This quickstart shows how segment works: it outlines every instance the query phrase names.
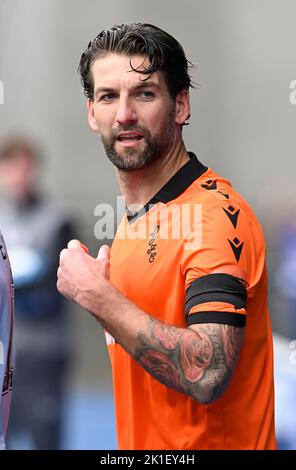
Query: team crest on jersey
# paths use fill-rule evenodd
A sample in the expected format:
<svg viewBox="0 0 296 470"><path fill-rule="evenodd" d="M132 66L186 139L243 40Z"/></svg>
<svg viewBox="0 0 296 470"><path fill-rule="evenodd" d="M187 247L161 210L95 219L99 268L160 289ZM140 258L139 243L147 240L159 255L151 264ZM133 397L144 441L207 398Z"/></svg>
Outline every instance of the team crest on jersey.
<svg viewBox="0 0 296 470"><path fill-rule="evenodd" d="M157 238L160 227L160 224L157 224L154 230L149 235L149 240L147 253L149 257L148 259L150 263L154 262L157 254L156 248L157 250Z"/></svg>

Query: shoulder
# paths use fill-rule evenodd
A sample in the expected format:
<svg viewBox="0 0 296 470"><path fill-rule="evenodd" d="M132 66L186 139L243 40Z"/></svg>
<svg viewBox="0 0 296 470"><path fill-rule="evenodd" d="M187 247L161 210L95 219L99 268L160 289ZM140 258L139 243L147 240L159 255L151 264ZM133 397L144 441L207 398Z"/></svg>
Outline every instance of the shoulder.
<svg viewBox="0 0 296 470"><path fill-rule="evenodd" d="M236 191L228 180L222 177L209 168L206 172L197 179L191 186L186 196L191 205L197 205L202 212L203 218L204 228L216 226L227 231L231 231L235 230L242 231L247 235L255 236L257 238L264 239L261 225L254 211L240 193Z"/></svg>
<svg viewBox="0 0 296 470"><path fill-rule="evenodd" d="M231 183L209 169L203 175L194 182L187 195L192 208L192 213L195 217L196 222L190 233L195 243L187 244L190 249L184 250L185 265L193 264L193 259L200 272L199 276L215 272L237 273L235 275L244 279L250 279L250 274L263 271L265 260L265 241L261 226L254 212L242 196L232 187ZM198 273L192 273L193 279ZM195 216L199 212L199 217Z"/></svg>

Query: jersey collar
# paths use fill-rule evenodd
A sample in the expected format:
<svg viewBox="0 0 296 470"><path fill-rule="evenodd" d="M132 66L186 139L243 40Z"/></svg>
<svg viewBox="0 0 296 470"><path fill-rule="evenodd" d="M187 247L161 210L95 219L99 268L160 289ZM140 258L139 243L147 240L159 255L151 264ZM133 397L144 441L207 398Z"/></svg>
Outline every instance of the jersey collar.
<svg viewBox="0 0 296 470"><path fill-rule="evenodd" d="M166 203L175 199L180 195L198 178L205 172L208 168L201 163L193 152L187 152L190 158L188 162L180 168L160 190L137 212L133 213L127 207L127 218L129 223L133 223L140 217L151 209L151 207L159 202Z"/></svg>

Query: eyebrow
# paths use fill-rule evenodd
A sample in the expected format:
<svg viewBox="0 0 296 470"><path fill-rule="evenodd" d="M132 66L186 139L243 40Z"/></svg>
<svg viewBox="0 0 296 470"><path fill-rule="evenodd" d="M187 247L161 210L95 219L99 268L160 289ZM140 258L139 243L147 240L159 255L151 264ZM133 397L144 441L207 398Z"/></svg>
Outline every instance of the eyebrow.
<svg viewBox="0 0 296 470"><path fill-rule="evenodd" d="M101 93L111 93L115 91L113 88L103 87L98 87L95 89L94 96L96 97Z"/></svg>
<svg viewBox="0 0 296 470"><path fill-rule="evenodd" d="M135 91L140 90L146 88L153 88L159 90L161 89L160 85L150 80L142 80L139 84L136 85L130 90ZM94 94L95 98L97 98L99 94L104 93L112 93L116 92L116 89L111 87L97 87Z"/></svg>
<svg viewBox="0 0 296 470"><path fill-rule="evenodd" d="M141 83L132 88L136 90L137 89L148 88L146 87L154 88L160 90L160 88L161 88L159 84L152 81L146 80L141 80Z"/></svg>

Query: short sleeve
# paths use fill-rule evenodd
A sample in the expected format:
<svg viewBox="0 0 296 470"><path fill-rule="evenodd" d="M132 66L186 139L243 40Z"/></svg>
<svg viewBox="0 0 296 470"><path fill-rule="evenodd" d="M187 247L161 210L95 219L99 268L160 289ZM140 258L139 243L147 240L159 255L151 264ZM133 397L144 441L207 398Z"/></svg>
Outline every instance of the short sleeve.
<svg viewBox="0 0 296 470"><path fill-rule="evenodd" d="M221 323L236 326L244 326L246 322L247 310L247 286L253 274L256 255L255 242L256 224L252 223L251 217L234 202L214 200L212 204L204 205L200 208L201 214L199 223L194 230L200 230L197 246L184 242L182 264L181 269L185 279L186 301L185 307L187 324L204 323Z"/></svg>

